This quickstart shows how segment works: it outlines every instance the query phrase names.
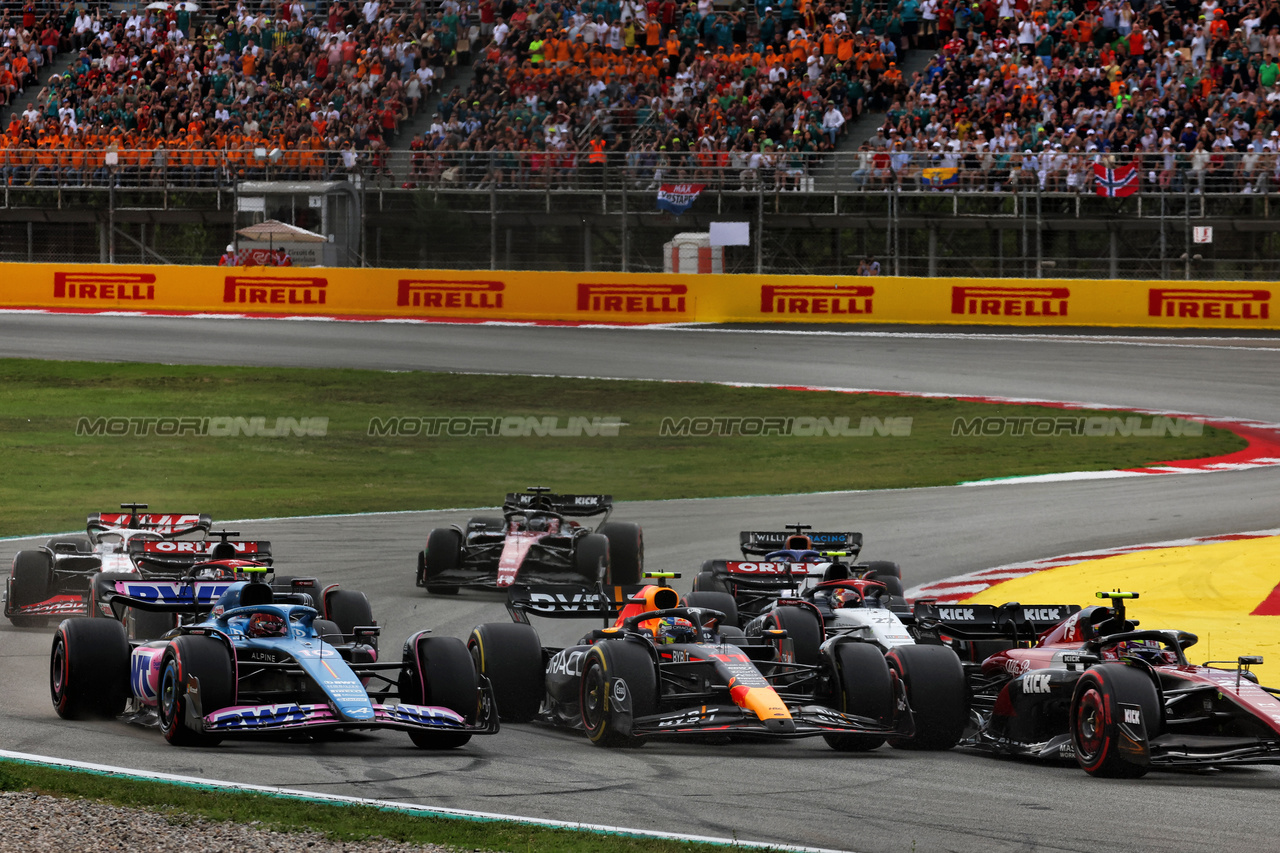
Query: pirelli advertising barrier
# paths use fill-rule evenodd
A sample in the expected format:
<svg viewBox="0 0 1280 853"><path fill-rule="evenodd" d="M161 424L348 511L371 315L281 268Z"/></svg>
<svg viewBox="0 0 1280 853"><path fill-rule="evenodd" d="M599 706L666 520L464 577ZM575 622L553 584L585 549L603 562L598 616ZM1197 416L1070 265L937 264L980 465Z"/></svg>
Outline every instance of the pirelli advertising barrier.
<svg viewBox="0 0 1280 853"><path fill-rule="evenodd" d="M749 322L967 324L1224 328L1274 328L1273 295L1280 289L1268 283L993 279L583 273L567 272L496 272L321 268L278 268L9 264L0 269L0 306L94 311L115 310L384 318L611 323Z"/></svg>

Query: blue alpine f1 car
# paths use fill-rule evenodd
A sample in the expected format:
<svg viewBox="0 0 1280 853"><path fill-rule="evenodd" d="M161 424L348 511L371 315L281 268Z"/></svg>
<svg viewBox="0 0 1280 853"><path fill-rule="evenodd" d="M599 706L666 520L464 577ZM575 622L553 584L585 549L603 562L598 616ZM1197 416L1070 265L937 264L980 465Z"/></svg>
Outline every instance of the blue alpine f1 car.
<svg viewBox="0 0 1280 853"><path fill-rule="evenodd" d="M159 639L130 641L120 619L80 617L61 622L51 649L51 695L56 712L64 718L127 716L130 721L157 724L167 741L176 745L214 745L225 737L386 728L406 731L416 746L427 749L460 747L474 735L497 732L498 719L487 680L478 674L464 642L419 631L407 639L399 662L379 662L376 643L379 627L359 624L345 633L336 622L321 618L308 593L278 591L257 579L228 582L221 567L211 563L211 571L196 571L176 586L169 580L148 591L142 579L106 596L105 603L118 613L127 608L179 614L179 625ZM269 568L237 561L234 577L250 577Z"/></svg>

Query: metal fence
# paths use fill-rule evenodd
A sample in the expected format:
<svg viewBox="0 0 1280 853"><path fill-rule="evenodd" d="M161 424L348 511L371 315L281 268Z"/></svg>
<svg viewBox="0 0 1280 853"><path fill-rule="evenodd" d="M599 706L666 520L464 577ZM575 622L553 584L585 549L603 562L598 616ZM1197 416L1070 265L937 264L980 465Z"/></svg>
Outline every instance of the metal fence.
<svg viewBox="0 0 1280 853"><path fill-rule="evenodd" d="M169 152L159 164L145 160L147 152L117 154L116 162L82 166L5 162L0 197L0 260L213 264L236 231L271 210L293 222L290 205L246 205L246 181L258 197L338 180L349 186L358 233L345 257L353 265L413 268L663 271L666 244L679 232L706 232L712 222L748 222L752 244L723 250L726 272L852 275L862 258L873 254L887 274L918 276L1258 279L1280 279L1280 219L1276 155L1270 151L1202 155L1138 154L1106 159L1066 155L912 153L887 156L856 152L824 155L638 151L592 158L581 152L389 152L375 157L318 151L311 160L298 153L255 151L210 153L204 163L181 162ZM674 185L698 197L679 217L658 208L661 188ZM1117 194L1098 195L1099 180ZM315 228L303 212L296 224Z"/></svg>

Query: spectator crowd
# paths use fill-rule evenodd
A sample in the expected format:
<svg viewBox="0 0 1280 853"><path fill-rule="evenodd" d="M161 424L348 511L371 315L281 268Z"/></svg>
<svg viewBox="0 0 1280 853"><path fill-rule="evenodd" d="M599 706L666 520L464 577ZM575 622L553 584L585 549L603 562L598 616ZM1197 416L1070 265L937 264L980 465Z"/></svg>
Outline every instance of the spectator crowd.
<svg viewBox="0 0 1280 853"><path fill-rule="evenodd" d="M210 6L112 11L31 3L0 16L0 100L10 107L0 174L12 185L203 183L262 177L333 179L357 173L397 183L536 188L578 182L612 156L639 186L697 182L748 188L803 189L813 164L836 149L856 118L871 111L884 121L851 161L854 181L862 187L1089 190L1097 168L1136 171L1144 185L1176 191L1262 191L1276 179L1280 128L1280 0L977 0L851 0L720 0L475 0L217 2ZM440 96L426 130L408 140L399 133L433 95ZM904 75L900 63L909 50L933 57L924 70ZM389 151L410 148L406 175L393 176ZM458 62L475 66L466 88L447 82Z"/></svg>

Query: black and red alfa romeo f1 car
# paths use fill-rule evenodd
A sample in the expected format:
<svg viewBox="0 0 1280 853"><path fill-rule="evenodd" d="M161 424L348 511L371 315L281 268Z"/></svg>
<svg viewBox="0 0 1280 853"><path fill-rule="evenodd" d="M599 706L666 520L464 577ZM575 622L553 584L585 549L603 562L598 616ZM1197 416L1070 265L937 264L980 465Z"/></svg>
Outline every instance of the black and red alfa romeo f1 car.
<svg viewBox="0 0 1280 853"><path fill-rule="evenodd" d="M1143 629L1127 617L1125 601L1138 598L1137 592L1097 592L1112 603L1064 613L1062 607L943 605L921 600L915 606L915 630L962 645L1004 641L1005 648L968 667L978 729L962 745L1000 754L1074 760L1093 776L1138 778L1153 768L1280 763L1280 690L1260 686L1248 667L1262 663L1259 655L1193 665L1185 654L1199 639L1185 630ZM1050 615L1056 618L1047 626L1034 620Z"/></svg>

